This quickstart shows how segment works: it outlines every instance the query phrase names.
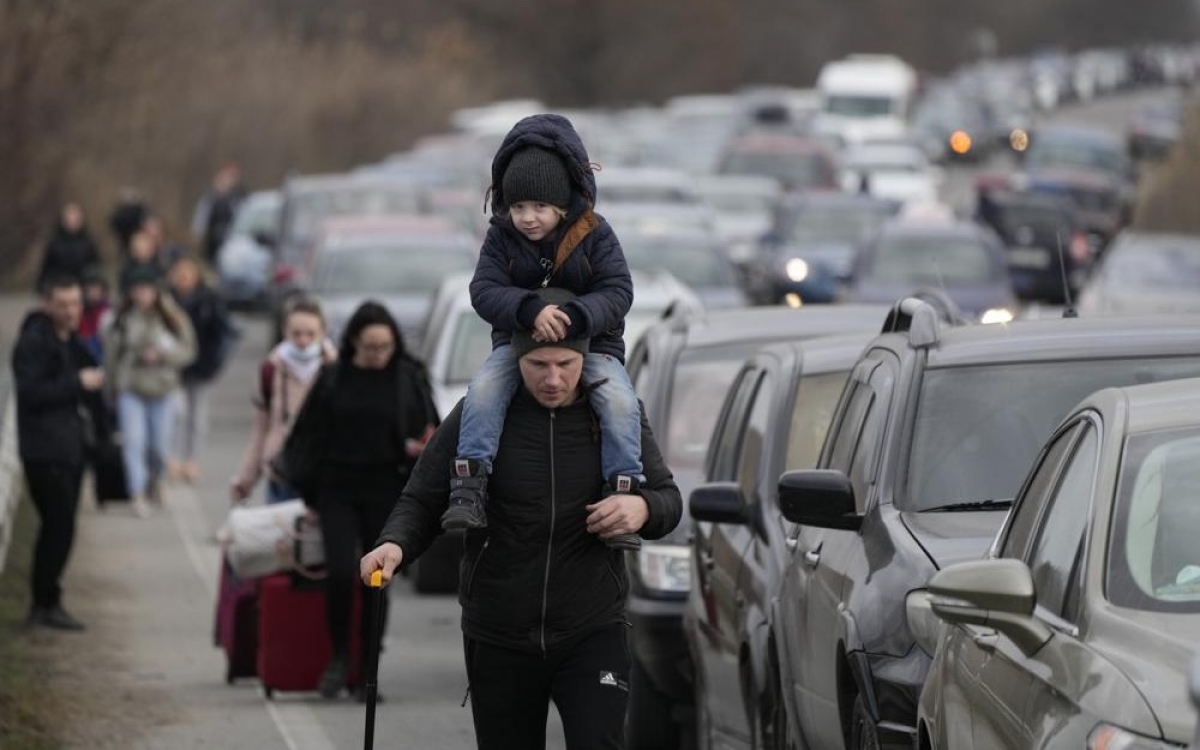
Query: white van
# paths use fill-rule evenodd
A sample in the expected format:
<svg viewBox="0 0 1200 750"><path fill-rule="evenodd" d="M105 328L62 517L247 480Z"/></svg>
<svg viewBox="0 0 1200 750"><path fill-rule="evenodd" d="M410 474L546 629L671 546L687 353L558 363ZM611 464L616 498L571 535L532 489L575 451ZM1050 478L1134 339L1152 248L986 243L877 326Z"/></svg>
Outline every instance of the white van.
<svg viewBox="0 0 1200 750"><path fill-rule="evenodd" d="M821 99L821 109L813 125L819 133L838 137L847 144L876 140L893 140L907 135L909 114L915 97L918 82L915 70L897 56L856 54L826 64L819 73L816 86Z"/></svg>

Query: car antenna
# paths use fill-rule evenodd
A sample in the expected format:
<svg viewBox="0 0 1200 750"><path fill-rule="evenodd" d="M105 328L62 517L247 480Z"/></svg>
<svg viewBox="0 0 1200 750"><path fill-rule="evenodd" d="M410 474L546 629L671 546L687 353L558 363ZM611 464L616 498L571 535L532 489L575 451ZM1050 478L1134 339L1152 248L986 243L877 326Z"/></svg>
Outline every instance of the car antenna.
<svg viewBox="0 0 1200 750"><path fill-rule="evenodd" d="M1078 317L1078 313L1074 306L1069 286L1067 273L1065 265L1065 254L1062 241L1062 236L1061 229L1056 232L1057 252L1060 269L1060 274L1066 306L1063 312L1063 318L1074 318Z"/></svg>

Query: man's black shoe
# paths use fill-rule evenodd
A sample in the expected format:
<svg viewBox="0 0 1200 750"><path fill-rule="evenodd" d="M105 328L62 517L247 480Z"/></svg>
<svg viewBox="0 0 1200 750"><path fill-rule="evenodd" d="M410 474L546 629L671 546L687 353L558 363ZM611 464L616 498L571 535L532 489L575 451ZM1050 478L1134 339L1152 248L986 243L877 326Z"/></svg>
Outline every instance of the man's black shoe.
<svg viewBox="0 0 1200 750"><path fill-rule="evenodd" d="M336 698L342 690L347 687L347 682L349 675L349 659L342 655L334 655L327 666L319 681L319 691L323 698Z"/></svg>
<svg viewBox="0 0 1200 750"><path fill-rule="evenodd" d="M605 497L615 494L638 494L639 484L636 478L626 475L618 474L612 476L607 482ZM602 540L611 548L619 549L636 552L641 549L642 541L636 534L625 534Z"/></svg>
<svg viewBox="0 0 1200 750"><path fill-rule="evenodd" d="M448 507L441 519L441 524L444 530L469 529L483 528L487 526L486 503L487 474L478 461L470 459L455 459Z"/></svg>
<svg viewBox="0 0 1200 750"><path fill-rule="evenodd" d="M59 630L77 632L86 630L86 625L69 614L60 606L41 609L35 624Z"/></svg>

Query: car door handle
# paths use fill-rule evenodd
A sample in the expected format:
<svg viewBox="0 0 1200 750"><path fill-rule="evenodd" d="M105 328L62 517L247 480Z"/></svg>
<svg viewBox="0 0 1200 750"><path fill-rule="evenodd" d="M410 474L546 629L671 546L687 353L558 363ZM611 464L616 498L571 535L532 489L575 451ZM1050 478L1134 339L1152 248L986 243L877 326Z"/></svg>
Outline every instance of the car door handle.
<svg viewBox="0 0 1200 750"><path fill-rule="evenodd" d="M792 537L785 538L785 547L790 551L794 551L798 546L798 538Z"/></svg>
<svg viewBox="0 0 1200 750"><path fill-rule="evenodd" d="M810 567L816 567L819 563L821 556L820 550L812 550L804 552L805 563Z"/></svg>
<svg viewBox="0 0 1200 750"><path fill-rule="evenodd" d="M990 631L977 632L972 634L971 638L978 648L984 651L990 652L994 652L998 638L997 632L989 630Z"/></svg>

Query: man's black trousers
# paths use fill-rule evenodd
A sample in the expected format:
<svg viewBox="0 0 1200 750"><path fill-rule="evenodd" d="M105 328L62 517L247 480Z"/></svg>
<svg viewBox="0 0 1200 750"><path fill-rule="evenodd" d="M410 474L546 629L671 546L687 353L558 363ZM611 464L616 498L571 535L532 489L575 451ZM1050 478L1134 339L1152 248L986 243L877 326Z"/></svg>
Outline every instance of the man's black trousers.
<svg viewBox="0 0 1200 750"><path fill-rule="evenodd" d="M35 545L31 580L34 607L53 608L61 604L61 590L60 581L72 547L83 471L83 467L59 463L25 462L23 466L31 499L41 521Z"/></svg>
<svg viewBox="0 0 1200 750"><path fill-rule="evenodd" d="M574 645L544 656L495 646L469 639L465 641L466 661L472 711L479 750L544 749L549 704L552 699L560 714L564 728L567 750L621 750L625 747L624 728L629 686L630 657L624 625L612 625L590 634Z"/></svg>

